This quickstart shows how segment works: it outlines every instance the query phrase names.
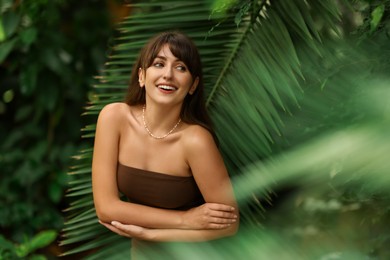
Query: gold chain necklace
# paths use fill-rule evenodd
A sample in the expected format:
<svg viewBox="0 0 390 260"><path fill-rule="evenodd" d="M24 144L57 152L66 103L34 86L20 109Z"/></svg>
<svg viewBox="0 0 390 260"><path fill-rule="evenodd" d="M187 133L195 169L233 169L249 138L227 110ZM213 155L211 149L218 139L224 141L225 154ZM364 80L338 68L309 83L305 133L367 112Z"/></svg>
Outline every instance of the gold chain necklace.
<svg viewBox="0 0 390 260"><path fill-rule="evenodd" d="M142 116L144 127L150 136L156 139L163 139L165 138L173 132L177 127L180 123L181 122L181 118L180 117L178 121L171 130L166 134L162 136L155 136L149 129L146 123L145 118L145 109L146 105L143 106Z"/></svg>

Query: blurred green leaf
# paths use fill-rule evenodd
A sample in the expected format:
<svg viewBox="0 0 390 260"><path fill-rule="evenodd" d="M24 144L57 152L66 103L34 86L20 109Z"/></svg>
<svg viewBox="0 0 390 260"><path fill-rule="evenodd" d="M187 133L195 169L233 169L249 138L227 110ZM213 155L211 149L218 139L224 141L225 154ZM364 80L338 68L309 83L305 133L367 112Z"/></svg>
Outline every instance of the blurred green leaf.
<svg viewBox="0 0 390 260"><path fill-rule="evenodd" d="M0 234L0 259L15 259L17 256L15 251L15 247L13 243L5 238L4 236Z"/></svg>
<svg viewBox="0 0 390 260"><path fill-rule="evenodd" d="M3 100L5 103L9 103L12 102L13 98L14 100L14 92L11 88L10 90L5 91L3 95Z"/></svg>
<svg viewBox="0 0 390 260"><path fill-rule="evenodd" d="M32 237L31 240L17 246L16 251L18 256L21 257L25 257L31 253L50 244L51 243L56 239L58 233L54 230L47 230L39 233Z"/></svg>
<svg viewBox="0 0 390 260"><path fill-rule="evenodd" d="M1 63L6 59L9 54L13 49L16 43L17 43L17 39L15 38L12 39L1 43L0 44L0 63Z"/></svg>
<svg viewBox="0 0 390 260"><path fill-rule="evenodd" d="M3 14L2 15L2 25L4 33L6 38L10 38L16 31L19 24L20 19L20 15L17 14L13 12L7 12Z"/></svg>
<svg viewBox="0 0 390 260"><path fill-rule="evenodd" d="M371 32L375 31L380 23L385 10L385 6L384 4L380 4L372 11L371 15L370 26L370 30Z"/></svg>
<svg viewBox="0 0 390 260"><path fill-rule="evenodd" d="M241 6L240 5L239 10L236 15L234 20L236 25L239 26L241 22L245 17L250 9L253 3L252 1L245 1L247 2L243 2Z"/></svg>
<svg viewBox="0 0 390 260"><path fill-rule="evenodd" d="M222 12L224 12L223 13L228 11L237 4L238 0L213 0L212 7L211 13L212 11L212 13L217 12L217 13Z"/></svg>
<svg viewBox="0 0 390 260"><path fill-rule="evenodd" d="M5 12L12 7L13 1L14 0L2 0L0 3L1 12Z"/></svg>
<svg viewBox="0 0 390 260"><path fill-rule="evenodd" d="M45 230L47 231L42 231L42 232L34 236L31 241L30 244L32 248L36 249L44 247L50 244L56 239L58 232L55 230Z"/></svg>
<svg viewBox="0 0 390 260"><path fill-rule="evenodd" d="M0 16L0 43L4 41L6 39L6 35L4 30L2 20L2 16Z"/></svg>
<svg viewBox="0 0 390 260"><path fill-rule="evenodd" d="M25 30L21 31L19 35L20 35L20 38L23 44L25 44L27 47L36 41L38 33L38 31L37 29L33 27L30 27Z"/></svg>
<svg viewBox="0 0 390 260"><path fill-rule="evenodd" d="M29 260L47 260L47 258L43 255L37 255L35 254L31 256L30 255Z"/></svg>
<svg viewBox="0 0 390 260"><path fill-rule="evenodd" d="M57 183L55 182L51 182L48 187L48 194L50 199L53 203L57 203L60 202L61 199L63 194L63 187Z"/></svg>

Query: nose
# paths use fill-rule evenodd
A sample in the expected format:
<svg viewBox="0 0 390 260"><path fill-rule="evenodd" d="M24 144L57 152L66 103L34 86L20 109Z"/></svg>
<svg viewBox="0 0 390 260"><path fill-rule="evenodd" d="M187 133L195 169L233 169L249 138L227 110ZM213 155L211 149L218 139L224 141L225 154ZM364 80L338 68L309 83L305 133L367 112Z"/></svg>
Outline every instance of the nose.
<svg viewBox="0 0 390 260"><path fill-rule="evenodd" d="M170 79L172 76L172 69L174 69L170 66L165 66L165 69L163 74L163 78L166 79Z"/></svg>

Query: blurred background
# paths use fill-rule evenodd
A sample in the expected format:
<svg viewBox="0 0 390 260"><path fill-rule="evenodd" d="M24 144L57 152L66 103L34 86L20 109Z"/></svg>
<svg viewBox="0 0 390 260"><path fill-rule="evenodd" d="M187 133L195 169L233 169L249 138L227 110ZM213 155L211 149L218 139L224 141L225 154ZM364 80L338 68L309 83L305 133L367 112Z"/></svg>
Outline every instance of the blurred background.
<svg viewBox="0 0 390 260"><path fill-rule="evenodd" d="M126 259L121 250L129 247L128 241L121 239L123 247L112 247L113 235L97 224L90 198L90 158L96 115L104 104L121 100L131 64L140 46L154 33L169 28L180 28L194 38L203 56L208 107L215 123L226 163L232 176L242 215L241 232L232 240L197 250L195 260L210 257L214 259L390 259L390 160L390 40L390 0L296 1L207 0L191 2L180 1L60 0L1 0L0 24L0 259L28 258L33 259L54 259L75 247L69 259L95 254L98 248L111 247L103 259ZM195 249L175 249L179 255Z"/></svg>
<svg viewBox="0 0 390 260"><path fill-rule="evenodd" d="M35 235L44 230L50 230L48 241L55 239L63 225L64 219L62 212L66 205L64 195L71 177L67 175L73 155L85 146L90 146L92 140L82 139L80 129L89 122L89 118L80 116L90 98L95 76L99 74L106 60L118 21L129 13L129 7L125 5L125 1L105 0L70 1L66 0L28 0L24 1L2 0L0 6L1 10L0 23L0 177L0 253L13 243L22 243L30 240ZM46 253L54 256L58 254L58 249L53 245Z"/></svg>

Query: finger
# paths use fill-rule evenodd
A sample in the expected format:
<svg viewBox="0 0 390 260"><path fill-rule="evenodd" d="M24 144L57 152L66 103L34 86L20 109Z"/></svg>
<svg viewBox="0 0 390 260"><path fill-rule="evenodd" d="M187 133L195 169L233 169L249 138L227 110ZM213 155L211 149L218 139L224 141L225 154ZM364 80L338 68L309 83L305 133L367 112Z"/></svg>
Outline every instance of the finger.
<svg viewBox="0 0 390 260"><path fill-rule="evenodd" d="M129 237L144 239L148 238L147 237L147 235L148 229L140 226L124 224L114 221L111 223L117 228L123 232Z"/></svg>
<svg viewBox="0 0 390 260"><path fill-rule="evenodd" d="M99 219L98 222L103 225L105 224L110 225L110 223L104 222Z"/></svg>
<svg viewBox="0 0 390 260"><path fill-rule="evenodd" d="M105 226L105 227L113 232L118 234L119 235L126 237L131 237L130 235L120 230L112 225L102 222L100 223Z"/></svg>
<svg viewBox="0 0 390 260"><path fill-rule="evenodd" d="M117 221L113 221L112 220L111 225L114 226L119 229L124 228L125 225Z"/></svg>
<svg viewBox="0 0 390 260"><path fill-rule="evenodd" d="M115 227L112 227L112 231L118 234L119 235L124 236L122 237L132 238L132 237L131 235L124 232L118 229L115 229Z"/></svg>
<svg viewBox="0 0 390 260"><path fill-rule="evenodd" d="M111 230L112 226L109 224L99 221L100 223L101 224L107 228Z"/></svg>
<svg viewBox="0 0 390 260"><path fill-rule="evenodd" d="M126 224L126 225L116 221L113 221L112 224L114 226L120 230L127 233L127 234L134 235L138 235L142 234L142 232L144 228L139 226L134 225L130 225Z"/></svg>
<svg viewBox="0 0 390 260"><path fill-rule="evenodd" d="M124 232L128 233L131 232L131 229L128 228L129 225L126 225L121 223L117 221L112 221L111 224L112 226L121 231Z"/></svg>
<svg viewBox="0 0 390 260"><path fill-rule="evenodd" d="M122 236L133 237L133 235L131 231L132 230L127 227L130 225L125 225L121 223L116 221L112 221L110 227L118 231Z"/></svg>
<svg viewBox="0 0 390 260"><path fill-rule="evenodd" d="M235 208L229 205L216 203L207 203L208 208L214 210L218 211L222 211L231 212L235 210Z"/></svg>
<svg viewBox="0 0 390 260"><path fill-rule="evenodd" d="M212 211L211 213L210 211L210 216L218 218L235 219L237 219L237 215L233 213L222 211Z"/></svg>
<svg viewBox="0 0 390 260"><path fill-rule="evenodd" d="M213 218L209 221L212 223L217 224L232 224L236 222L236 219L220 218Z"/></svg>
<svg viewBox="0 0 390 260"><path fill-rule="evenodd" d="M213 224L209 224L208 227L210 229L214 230L218 230L227 228L231 226L231 224L219 224L211 223Z"/></svg>

